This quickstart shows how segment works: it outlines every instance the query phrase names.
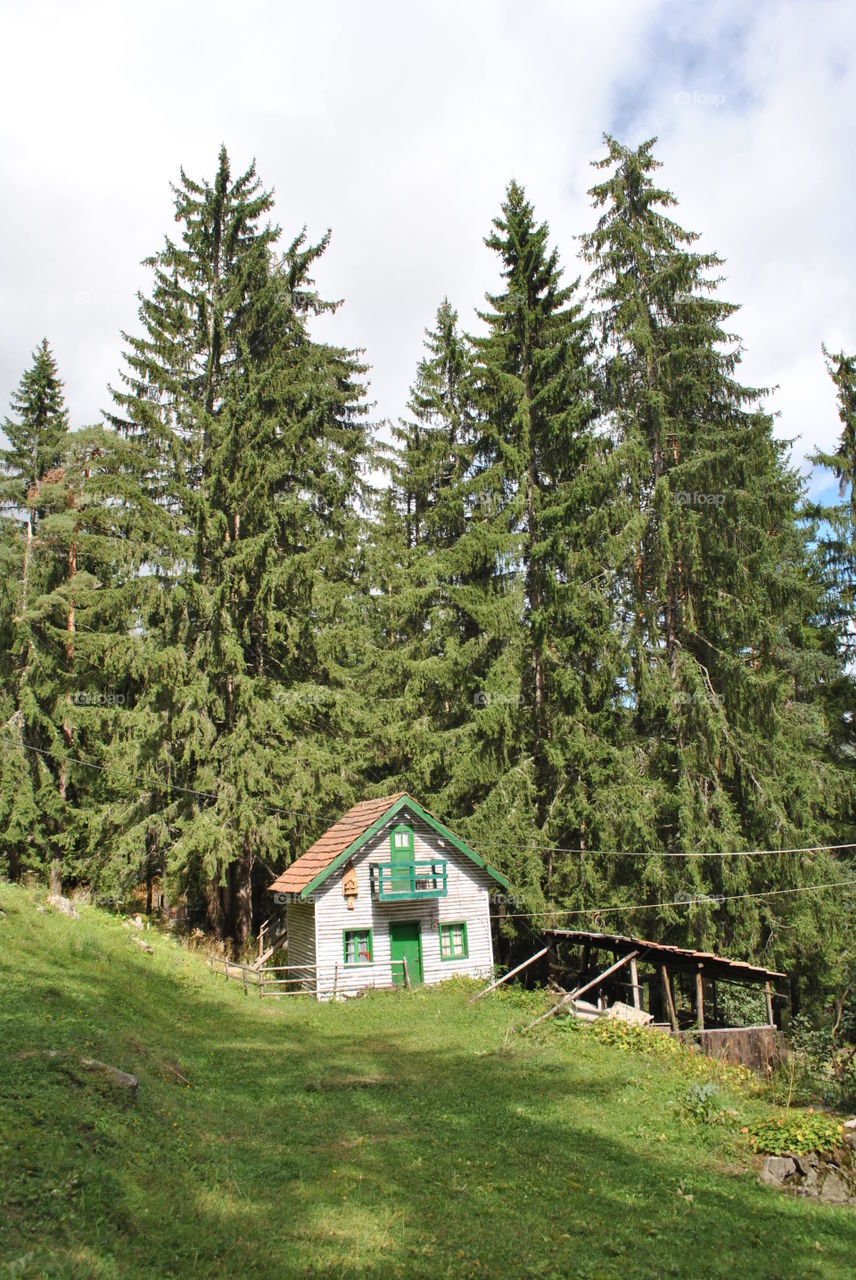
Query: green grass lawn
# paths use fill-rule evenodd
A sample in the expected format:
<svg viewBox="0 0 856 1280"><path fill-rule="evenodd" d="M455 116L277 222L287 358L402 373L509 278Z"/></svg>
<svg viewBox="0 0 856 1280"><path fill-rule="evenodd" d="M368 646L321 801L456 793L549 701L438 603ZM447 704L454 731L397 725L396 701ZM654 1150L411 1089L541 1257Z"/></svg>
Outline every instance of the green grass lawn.
<svg viewBox="0 0 856 1280"><path fill-rule="evenodd" d="M0 1162L3 1172L0 1276L31 1277L457 1277L725 1278L852 1277L856 1271L856 1211L816 1205L759 1185L739 1120L766 1110L767 1103L729 1074L720 1087L722 1104L740 1112L713 1123L694 1119L685 1106L693 1077L708 1068L686 1053L633 1051L601 1043L590 1030L564 1031L550 1023L531 1036L517 1033L547 1002L543 996L514 992L469 1006L465 984L321 1005L307 999L263 1000L208 972L203 959L164 935L148 932L155 955L142 953L120 920L87 907L78 922L37 910L32 892L0 884ZM137 1101L79 1066L86 1055L138 1075Z"/></svg>

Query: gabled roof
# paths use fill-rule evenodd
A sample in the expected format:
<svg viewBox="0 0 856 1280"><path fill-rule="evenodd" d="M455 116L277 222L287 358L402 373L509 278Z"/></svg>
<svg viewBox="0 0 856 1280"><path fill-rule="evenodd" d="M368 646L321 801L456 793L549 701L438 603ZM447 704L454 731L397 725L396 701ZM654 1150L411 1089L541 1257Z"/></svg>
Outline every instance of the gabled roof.
<svg viewBox="0 0 856 1280"><path fill-rule="evenodd" d="M696 971L701 970L725 979L747 982L786 982L789 975L742 961L734 960L714 953L699 951L624 935L609 934L579 930L549 929L543 931L547 937L558 938L572 944L586 944L617 953L625 953L633 949L640 951L640 963L645 959L662 962L673 967Z"/></svg>
<svg viewBox="0 0 856 1280"><path fill-rule="evenodd" d="M508 888L510 882L407 793L396 793L389 796L363 801L355 805L334 824L304 853L271 884L270 891L296 894L305 899L398 813L405 808L430 826L462 854L485 871L503 887Z"/></svg>

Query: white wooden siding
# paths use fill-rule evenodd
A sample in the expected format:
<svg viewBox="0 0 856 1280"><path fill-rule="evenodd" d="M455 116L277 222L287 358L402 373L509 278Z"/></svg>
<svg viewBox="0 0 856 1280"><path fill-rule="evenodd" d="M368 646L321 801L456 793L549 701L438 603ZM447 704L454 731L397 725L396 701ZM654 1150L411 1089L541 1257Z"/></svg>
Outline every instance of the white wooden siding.
<svg viewBox="0 0 856 1280"><path fill-rule="evenodd" d="M314 966L316 962L315 931L315 907L310 903L300 903L292 902L287 904L288 965L303 965ZM315 986L314 974L309 969L304 973L299 969L298 973L301 977L301 985L309 989Z"/></svg>
<svg viewBox="0 0 856 1280"><path fill-rule="evenodd" d="M455 975L490 976L493 965L489 895L491 888L499 888L496 881L426 824L402 810L353 857L359 893L353 909L349 910L342 892L342 868L338 868L315 894L315 945L319 996L331 996L335 984L337 992L353 992L369 987L389 987L392 981L389 927L390 921L418 921L421 925L423 982L435 983ZM371 895L370 863L391 861L390 830L403 822L414 829L414 860L443 858L448 863L447 897L388 903L377 902ZM372 928L373 967L344 965L344 930ZM439 924L463 921L467 924L468 958L441 960ZM289 958L294 959L289 941Z"/></svg>

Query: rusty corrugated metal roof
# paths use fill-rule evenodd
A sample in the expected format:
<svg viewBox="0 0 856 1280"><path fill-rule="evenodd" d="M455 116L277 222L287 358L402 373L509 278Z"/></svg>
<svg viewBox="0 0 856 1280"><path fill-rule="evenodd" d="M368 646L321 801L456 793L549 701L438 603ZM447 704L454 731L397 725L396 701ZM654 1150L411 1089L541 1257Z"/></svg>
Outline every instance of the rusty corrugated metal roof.
<svg viewBox="0 0 856 1280"><path fill-rule="evenodd" d="M407 793L395 793L389 796L359 802L350 809L271 884L269 891L299 893L398 801Z"/></svg>
<svg viewBox="0 0 856 1280"><path fill-rule="evenodd" d="M775 979L787 980L788 975L741 961L733 960L715 953L699 951L624 935L616 935L575 930L548 929L543 931L546 936L553 936L569 941L599 945L606 950L627 947L644 949L652 955L657 955L665 959L672 957L698 963L708 962L734 970L736 979L738 971L757 980Z"/></svg>

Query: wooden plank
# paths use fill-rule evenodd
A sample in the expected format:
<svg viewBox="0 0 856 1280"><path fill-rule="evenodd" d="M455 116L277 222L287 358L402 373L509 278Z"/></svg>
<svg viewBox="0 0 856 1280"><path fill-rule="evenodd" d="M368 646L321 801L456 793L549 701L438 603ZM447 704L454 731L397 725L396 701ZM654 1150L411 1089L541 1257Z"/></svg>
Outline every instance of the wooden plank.
<svg viewBox="0 0 856 1280"><path fill-rule="evenodd" d="M771 1026L775 1025L774 1018L772 1001L771 986L770 982L768 980L765 984L765 995L767 1015L768 1022Z"/></svg>
<svg viewBox="0 0 856 1280"><path fill-rule="evenodd" d="M405 982L408 992L412 991L412 987L409 972L408 964L406 958L403 956L401 961L403 968Z"/></svg>
<svg viewBox="0 0 856 1280"><path fill-rule="evenodd" d="M570 998L578 998L590 990L600 985L605 979L624 966L637 958L640 953L637 951L632 951L621 958L600 974L585 984L577 988L570 994Z"/></svg>
<svg viewBox="0 0 856 1280"><path fill-rule="evenodd" d="M677 1034L679 1029L677 1017L667 966L663 963L659 968L662 987L665 999L667 1015L673 1032Z"/></svg>
<svg viewBox="0 0 856 1280"><path fill-rule="evenodd" d="M272 973L300 971L306 970L315 971L318 966L310 964L288 964L281 966L263 966L262 970L251 969L251 972L262 972L270 974Z"/></svg>
<svg viewBox="0 0 856 1280"><path fill-rule="evenodd" d="M698 1026L700 1030L704 1030L704 1004L703 975L700 969L696 974L696 1010Z"/></svg>
<svg viewBox="0 0 856 1280"><path fill-rule="evenodd" d="M528 959L523 962L471 998L470 1003L474 1003L497 988L502 984L522 971L537 960L544 956L550 950L549 946L545 946Z"/></svg>
<svg viewBox="0 0 856 1280"><path fill-rule="evenodd" d="M629 963L638 956L639 951L632 951L617 961L606 970L582 986L577 988L562 999L549 1010L537 1018L524 1029L527 1031L547 1019L551 1017L593 988L599 985L620 968Z"/></svg>

